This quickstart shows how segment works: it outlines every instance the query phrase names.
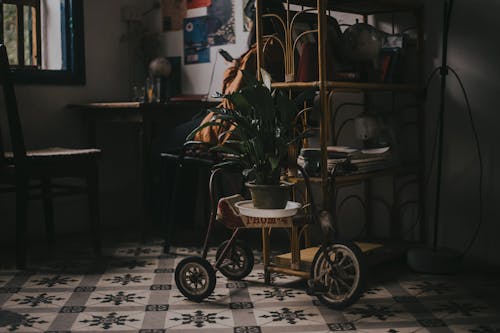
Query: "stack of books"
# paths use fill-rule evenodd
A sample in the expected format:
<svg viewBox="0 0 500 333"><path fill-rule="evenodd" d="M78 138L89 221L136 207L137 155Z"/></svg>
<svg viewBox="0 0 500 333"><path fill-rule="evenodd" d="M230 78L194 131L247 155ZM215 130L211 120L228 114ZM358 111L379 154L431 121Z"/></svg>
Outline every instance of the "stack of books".
<svg viewBox="0 0 500 333"><path fill-rule="evenodd" d="M352 166L349 171L350 174L366 173L391 167L393 164L390 147L386 147L370 149L359 149L342 146L327 146L328 158L328 171L331 172L336 165L348 161L350 162ZM320 148L302 148L297 160L297 164L303 167L307 171L310 176L318 176L320 172L320 167L321 153ZM347 170L338 169L336 174L346 174Z"/></svg>

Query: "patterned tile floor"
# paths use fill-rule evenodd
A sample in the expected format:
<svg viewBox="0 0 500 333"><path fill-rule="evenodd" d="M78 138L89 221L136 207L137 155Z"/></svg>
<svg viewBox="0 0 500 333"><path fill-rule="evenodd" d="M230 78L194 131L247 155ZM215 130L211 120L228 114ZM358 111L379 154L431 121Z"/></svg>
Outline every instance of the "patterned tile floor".
<svg viewBox="0 0 500 333"><path fill-rule="evenodd" d="M173 273L176 262L188 255L194 255L200 251L192 248L174 248L173 254L163 255L159 244L148 245L129 244L111 250L105 260L97 262L77 256L55 259L35 266L33 270L21 272L6 268L0 269L0 332L18 331L23 332L99 332L103 331L126 332L228 332L240 333L277 332L321 332L344 331L400 333L415 332L460 332L481 333L500 332L500 279L498 275L477 275L433 276L410 273L401 265L378 268L372 274L367 290L358 302L343 311L330 310L304 292L304 283L292 277L278 274L273 275L273 285L267 287L263 282L262 266L259 261L250 276L241 282L228 281L219 274L215 292L203 303L190 303L176 290ZM210 251L212 258L215 250Z"/></svg>

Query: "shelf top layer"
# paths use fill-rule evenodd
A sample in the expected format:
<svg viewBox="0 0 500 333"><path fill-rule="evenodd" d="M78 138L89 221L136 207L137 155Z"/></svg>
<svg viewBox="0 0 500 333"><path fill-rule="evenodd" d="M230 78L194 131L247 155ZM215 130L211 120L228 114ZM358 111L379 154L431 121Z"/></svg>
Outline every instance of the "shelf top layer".
<svg viewBox="0 0 500 333"><path fill-rule="evenodd" d="M356 82L344 81L326 81L326 89L334 91L351 91L355 92L360 91L384 91L407 92L419 92L419 86L415 84L399 84L377 83ZM290 89L319 88L320 86L319 81L314 81L310 82L276 82L272 84L272 88L283 89L291 88Z"/></svg>
<svg viewBox="0 0 500 333"><path fill-rule="evenodd" d="M337 186L347 185L361 182L365 180L377 177L389 176L394 175L402 175L416 173L418 170L418 165L414 164L412 165L406 165L391 167L369 172L363 173L357 173L349 175L339 175L335 177L335 182ZM286 180L295 183L302 183L305 179L301 177L291 177ZM322 179L319 177L310 177L310 183L322 183Z"/></svg>
<svg viewBox="0 0 500 333"><path fill-rule="evenodd" d="M421 7L423 2L422 0L327 0L327 9L337 11L365 15L403 11L407 11ZM314 0L290 0L289 4L301 5L309 7L316 7L318 1ZM286 0L272 0L278 2L286 3Z"/></svg>

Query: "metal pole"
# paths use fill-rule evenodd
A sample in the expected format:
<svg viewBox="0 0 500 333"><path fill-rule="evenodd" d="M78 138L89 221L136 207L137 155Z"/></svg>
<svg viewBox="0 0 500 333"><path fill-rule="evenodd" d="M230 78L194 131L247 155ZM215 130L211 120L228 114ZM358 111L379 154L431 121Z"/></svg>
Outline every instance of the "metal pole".
<svg viewBox="0 0 500 333"><path fill-rule="evenodd" d="M450 15L453 4L453 0L448 0L444 2L443 21L442 52L442 63L440 71L441 77L440 102L439 117L438 155L437 168L436 201L434 221L433 250L437 250L440 211L441 195L442 169L443 140L444 136L444 117L446 93L446 78L448 74L447 57L448 32Z"/></svg>
<svg viewBox="0 0 500 333"><path fill-rule="evenodd" d="M256 30L257 62L257 67L256 71L258 81L259 80L261 80L261 70L263 54L262 28L262 5L261 0L255 0L256 18L255 22L256 26Z"/></svg>
<svg viewBox="0 0 500 333"><path fill-rule="evenodd" d="M319 92L321 116L320 136L321 146L321 167L322 189L323 198L322 201L322 208L327 210L329 205L329 200L328 163L328 155L327 151L328 139L328 121L330 118L328 115L329 112L328 107L326 84L327 79L326 74L326 37L327 33L326 28L326 0L317 0L318 16L318 58L319 88Z"/></svg>

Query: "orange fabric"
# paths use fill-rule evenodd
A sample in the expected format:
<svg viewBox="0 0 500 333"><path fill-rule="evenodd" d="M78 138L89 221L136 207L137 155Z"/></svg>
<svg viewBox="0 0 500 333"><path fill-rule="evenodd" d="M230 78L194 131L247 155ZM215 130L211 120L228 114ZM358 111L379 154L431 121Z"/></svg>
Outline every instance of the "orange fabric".
<svg viewBox="0 0 500 333"><path fill-rule="evenodd" d="M257 50L255 44L238 59L234 61L233 65L227 69L224 73L222 92L224 94L230 94L240 90L243 86L243 71L256 75ZM194 140L208 143L215 145L228 139L229 135L225 135L222 139L220 136L225 131L234 129L234 125L228 128L224 126L209 126L201 130L195 134ZM280 49L274 41L270 40L268 44L269 51L265 56L264 62L275 69L273 73L277 72L275 67L283 68L283 54ZM223 101L217 106L223 108L233 108L227 99L223 99ZM209 112L202 121L201 124L212 121L214 115L213 112ZM277 76L281 75L279 70ZM280 80L281 78L275 78Z"/></svg>
<svg viewBox="0 0 500 333"><path fill-rule="evenodd" d="M228 197L221 198L218 203L217 212L217 220L221 222L228 228L232 229L234 228L245 227L245 226L239 214L238 210L235 205L236 203L245 200L240 194L237 194L232 196Z"/></svg>

